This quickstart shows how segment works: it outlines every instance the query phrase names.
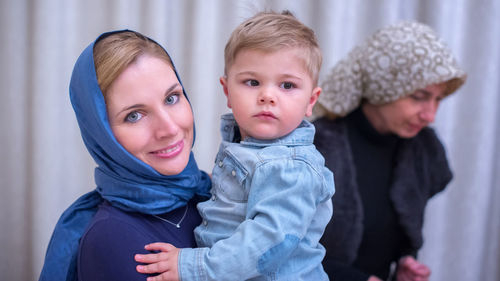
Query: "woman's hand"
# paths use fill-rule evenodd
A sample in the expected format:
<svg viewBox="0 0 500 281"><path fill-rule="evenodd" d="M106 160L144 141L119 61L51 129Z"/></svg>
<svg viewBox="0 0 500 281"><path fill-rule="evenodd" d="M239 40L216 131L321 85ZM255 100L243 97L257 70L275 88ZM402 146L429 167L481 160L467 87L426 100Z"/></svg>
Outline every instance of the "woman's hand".
<svg viewBox="0 0 500 281"><path fill-rule="evenodd" d="M429 277L431 273L430 269L426 265L421 263L416 260L411 256L405 256L400 259L396 275L398 281L429 281Z"/></svg>
<svg viewBox="0 0 500 281"><path fill-rule="evenodd" d="M135 260L140 263L144 263L147 265L138 265L136 268L138 272L147 274L156 273L160 273L159 275L152 277L148 277L147 281L179 281L178 270L178 255L180 250L171 244L158 242L146 245L144 249L151 251L160 251L162 252L151 254L144 254L146 255L139 254L135 255Z"/></svg>

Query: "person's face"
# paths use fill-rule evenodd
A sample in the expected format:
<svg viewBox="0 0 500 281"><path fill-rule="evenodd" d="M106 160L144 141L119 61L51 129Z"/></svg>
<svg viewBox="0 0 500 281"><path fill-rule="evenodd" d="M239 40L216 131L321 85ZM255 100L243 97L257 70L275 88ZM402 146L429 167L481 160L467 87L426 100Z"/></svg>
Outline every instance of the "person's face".
<svg viewBox="0 0 500 281"><path fill-rule="evenodd" d="M232 110L239 127L242 139L248 136L259 139L275 139L288 134L298 126L304 117L312 115L312 109L321 91L320 87L314 87L312 79L306 69L300 54L301 49L291 48L270 53L254 50L242 50L238 53L232 66L228 69L227 76L221 77L220 81L227 99L227 104Z"/></svg>
<svg viewBox="0 0 500 281"><path fill-rule="evenodd" d="M176 175L183 171L188 162L193 141L193 116L189 103L183 94L183 90L173 70L166 62L154 57L143 55L137 61L126 68L113 83L107 93L106 102L109 122L113 133L120 144L130 153L150 166L163 175Z"/></svg>
<svg viewBox="0 0 500 281"><path fill-rule="evenodd" d="M410 138L415 136L419 133L421 129L433 122L440 102L444 95L446 85L444 83L427 86L425 89L419 89L410 95L388 104L376 106L372 106L376 112L376 118L371 118L371 122L380 133L392 133L404 138Z"/></svg>

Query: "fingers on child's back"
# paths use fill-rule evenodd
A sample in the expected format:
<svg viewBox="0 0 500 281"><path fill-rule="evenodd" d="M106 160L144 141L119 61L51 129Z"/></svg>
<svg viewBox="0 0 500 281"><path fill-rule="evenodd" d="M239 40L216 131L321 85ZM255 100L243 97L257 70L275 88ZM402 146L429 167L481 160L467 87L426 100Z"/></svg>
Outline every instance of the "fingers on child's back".
<svg viewBox="0 0 500 281"><path fill-rule="evenodd" d="M168 243L164 243L158 242L156 243L152 243L145 246L145 249L150 250L156 250L163 251L167 252L175 248L174 246Z"/></svg>
<svg viewBox="0 0 500 281"><path fill-rule="evenodd" d="M162 262L157 262L149 264L143 265L138 265L137 267L137 271L141 273L158 273L165 272L169 270L171 270L172 266L166 261L160 261Z"/></svg>
<svg viewBox="0 0 500 281"><path fill-rule="evenodd" d="M141 255L139 254L135 256L135 260L138 262L147 263L156 263L161 261L165 261L169 259L170 255L166 252L158 252L160 253L153 254L149 254Z"/></svg>

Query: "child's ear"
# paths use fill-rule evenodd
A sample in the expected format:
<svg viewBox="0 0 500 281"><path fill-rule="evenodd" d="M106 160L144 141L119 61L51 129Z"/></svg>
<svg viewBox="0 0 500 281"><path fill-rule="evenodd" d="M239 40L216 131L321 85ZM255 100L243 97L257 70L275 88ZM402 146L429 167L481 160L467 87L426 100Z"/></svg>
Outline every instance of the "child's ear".
<svg viewBox="0 0 500 281"><path fill-rule="evenodd" d="M228 108L231 108L230 99L228 93L227 80L227 76L221 76L219 81L223 88L224 93L227 99L227 104Z"/></svg>
<svg viewBox="0 0 500 281"><path fill-rule="evenodd" d="M319 87L317 87L313 89L313 90L307 106L306 114L305 115L306 117L310 117L312 114L312 110L320 95L322 91L323 90Z"/></svg>

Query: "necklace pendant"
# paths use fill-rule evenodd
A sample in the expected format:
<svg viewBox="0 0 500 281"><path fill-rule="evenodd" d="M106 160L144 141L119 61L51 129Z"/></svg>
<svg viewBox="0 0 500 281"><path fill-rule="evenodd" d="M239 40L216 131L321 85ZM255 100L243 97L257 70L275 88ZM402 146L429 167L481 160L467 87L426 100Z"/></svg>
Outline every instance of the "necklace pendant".
<svg viewBox="0 0 500 281"><path fill-rule="evenodd" d="M180 219L178 223L175 223L168 220L157 215L155 215L153 214L152 216L158 219L168 223L171 225L175 226L178 230L179 229L181 228L181 224L186 216L188 209L189 205L186 204L185 210L183 215L181 219Z"/></svg>

